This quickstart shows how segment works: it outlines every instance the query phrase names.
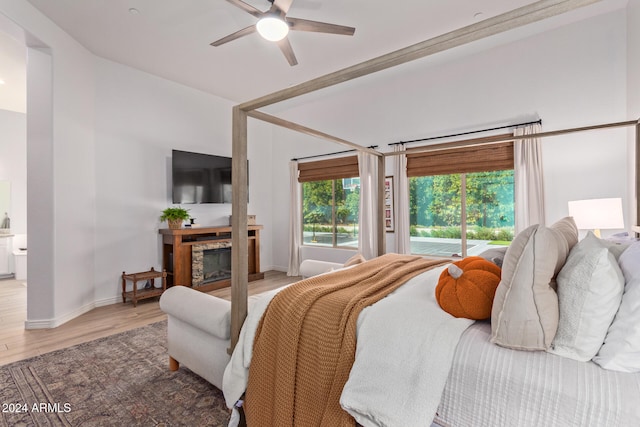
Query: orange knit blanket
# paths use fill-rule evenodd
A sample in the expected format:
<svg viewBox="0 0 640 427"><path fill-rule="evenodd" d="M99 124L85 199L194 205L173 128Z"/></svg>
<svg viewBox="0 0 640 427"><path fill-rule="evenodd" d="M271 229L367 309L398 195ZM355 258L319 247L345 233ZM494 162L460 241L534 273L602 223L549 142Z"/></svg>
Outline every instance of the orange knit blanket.
<svg viewBox="0 0 640 427"><path fill-rule="evenodd" d="M278 293L271 302L258 327L254 345L245 400L246 419L248 427L323 426L355 426L355 420L340 407L339 400L355 357L356 341L356 321L361 310L381 299L413 277L447 261L424 259L416 256L388 254L344 270L307 279Z"/></svg>

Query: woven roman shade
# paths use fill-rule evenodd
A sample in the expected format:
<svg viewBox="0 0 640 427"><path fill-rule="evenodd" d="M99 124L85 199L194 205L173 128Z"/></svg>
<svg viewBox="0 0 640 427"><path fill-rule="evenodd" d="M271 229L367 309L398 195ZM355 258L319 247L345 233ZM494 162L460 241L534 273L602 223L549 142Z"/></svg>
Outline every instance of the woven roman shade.
<svg viewBox="0 0 640 427"><path fill-rule="evenodd" d="M441 144L434 146L432 151L407 154L407 176L411 177L480 172L500 170L509 170L514 168L514 154L513 141L507 142L489 143L478 145L447 148L447 144Z"/></svg>
<svg viewBox="0 0 640 427"><path fill-rule="evenodd" d="M359 176L358 161L357 156L344 157L318 161L299 163L298 168L299 171L298 182L304 182L339 179L346 178L350 178Z"/></svg>

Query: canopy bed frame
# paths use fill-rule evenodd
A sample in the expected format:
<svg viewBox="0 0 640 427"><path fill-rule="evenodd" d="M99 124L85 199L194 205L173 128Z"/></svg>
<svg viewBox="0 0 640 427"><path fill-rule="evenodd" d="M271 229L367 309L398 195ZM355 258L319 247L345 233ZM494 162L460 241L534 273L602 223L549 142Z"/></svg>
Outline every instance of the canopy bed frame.
<svg viewBox="0 0 640 427"><path fill-rule="evenodd" d="M258 109L399 65L519 27L540 21L601 0L542 0L511 11L349 67L235 106L233 107L232 122L233 193L232 204L232 257L231 310L231 339L229 353L236 347L242 326L247 315L248 297L248 270L247 205L248 201L247 180L247 122L249 117L322 139L344 145L377 156L378 174L378 220L377 231L379 236L384 236L383 210L384 206L384 165L385 157L399 154L429 151L429 147L410 148L403 152L384 153L262 112ZM517 137L518 139L539 138L600 129L635 126L636 132L635 148L636 152L636 218L640 218L637 201L640 197L640 119L553 131ZM378 255L385 254L384 239L378 239ZM503 142L514 139L498 136L494 142ZM468 141L447 143L452 147L462 144L469 145Z"/></svg>

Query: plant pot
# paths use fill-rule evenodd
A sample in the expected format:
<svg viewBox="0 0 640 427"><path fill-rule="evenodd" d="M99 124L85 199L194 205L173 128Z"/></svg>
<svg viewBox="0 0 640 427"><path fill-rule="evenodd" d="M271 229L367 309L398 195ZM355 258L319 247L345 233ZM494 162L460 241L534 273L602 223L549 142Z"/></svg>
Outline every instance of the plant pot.
<svg viewBox="0 0 640 427"><path fill-rule="evenodd" d="M172 220L167 220L169 228L172 229L181 229L182 227L182 222L184 222L180 219L174 219Z"/></svg>

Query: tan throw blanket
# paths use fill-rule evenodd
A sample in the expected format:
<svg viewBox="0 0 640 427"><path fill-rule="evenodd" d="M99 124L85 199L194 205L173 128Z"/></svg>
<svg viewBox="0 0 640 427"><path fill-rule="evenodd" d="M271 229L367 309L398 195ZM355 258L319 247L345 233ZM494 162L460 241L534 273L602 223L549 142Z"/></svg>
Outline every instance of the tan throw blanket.
<svg viewBox="0 0 640 427"><path fill-rule="evenodd" d="M357 317L362 309L378 301L416 275L449 261L424 259L416 256L388 254L350 268L307 279L278 293L271 302L258 327L253 352L245 401L246 424L251 427L292 426L355 426L355 420L340 407L339 398L355 358Z"/></svg>

